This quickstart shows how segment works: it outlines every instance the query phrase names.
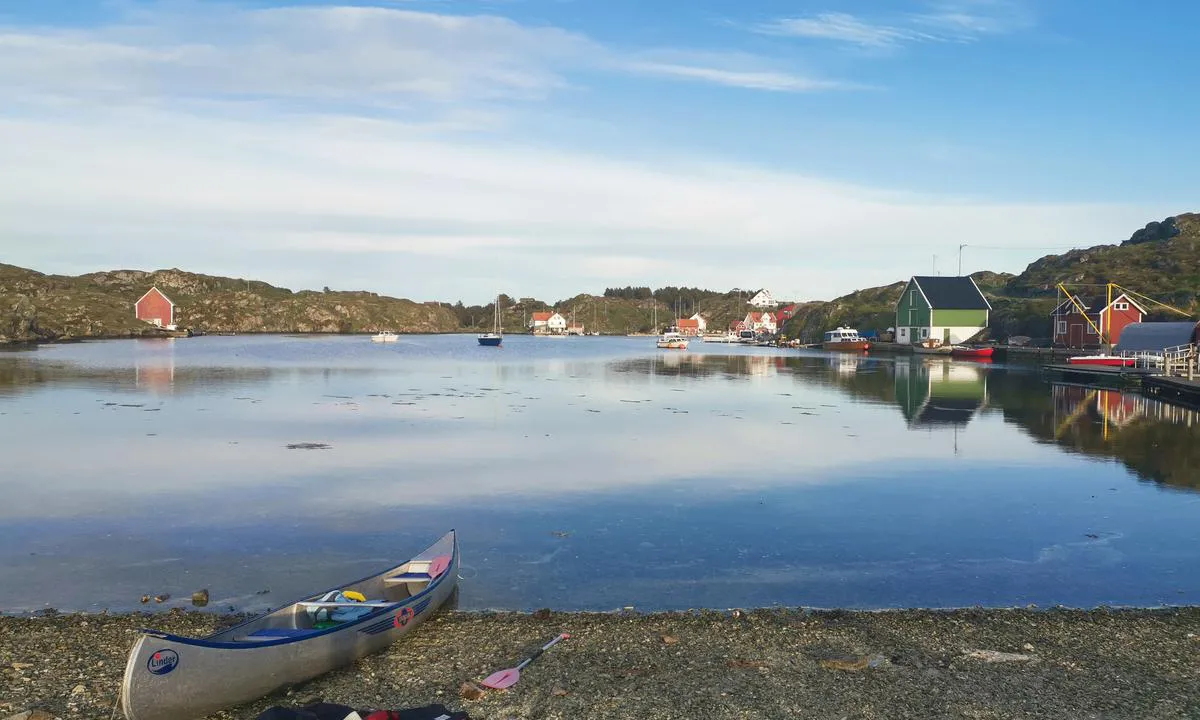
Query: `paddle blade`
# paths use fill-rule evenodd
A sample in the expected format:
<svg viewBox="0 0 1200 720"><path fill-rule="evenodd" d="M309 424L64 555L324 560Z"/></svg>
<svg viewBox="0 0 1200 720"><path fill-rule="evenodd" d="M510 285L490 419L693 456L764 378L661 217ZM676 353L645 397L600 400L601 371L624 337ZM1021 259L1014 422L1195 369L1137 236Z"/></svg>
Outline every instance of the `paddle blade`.
<svg viewBox="0 0 1200 720"><path fill-rule="evenodd" d="M434 558L431 562L428 571L431 578L437 578L448 569L451 561L451 555L444 555Z"/></svg>
<svg viewBox="0 0 1200 720"><path fill-rule="evenodd" d="M495 672L480 682L483 686L494 689L505 689L515 684L518 680L520 676L519 670L512 668Z"/></svg>

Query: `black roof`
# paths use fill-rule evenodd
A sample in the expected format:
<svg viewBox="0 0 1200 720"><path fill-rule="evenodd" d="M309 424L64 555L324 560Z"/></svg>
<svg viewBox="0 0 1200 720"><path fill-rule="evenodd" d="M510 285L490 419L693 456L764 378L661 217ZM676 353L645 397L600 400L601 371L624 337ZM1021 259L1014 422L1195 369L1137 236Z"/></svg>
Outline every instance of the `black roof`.
<svg viewBox="0 0 1200 720"><path fill-rule="evenodd" d="M916 283L933 309L991 309L990 305L969 276L913 276L912 281Z"/></svg>
<svg viewBox="0 0 1200 720"><path fill-rule="evenodd" d="M1121 331L1118 344L1114 348L1114 352L1128 351L1161 353L1166 348L1189 344L1195 341L1197 326L1197 321L1186 321L1182 322L1147 322L1130 324Z"/></svg>
<svg viewBox="0 0 1200 720"><path fill-rule="evenodd" d="M915 415L910 420L910 425L915 426L940 425L954 425L963 426L967 424L975 413L982 407L982 400L969 398L950 398L930 397L917 411Z"/></svg>

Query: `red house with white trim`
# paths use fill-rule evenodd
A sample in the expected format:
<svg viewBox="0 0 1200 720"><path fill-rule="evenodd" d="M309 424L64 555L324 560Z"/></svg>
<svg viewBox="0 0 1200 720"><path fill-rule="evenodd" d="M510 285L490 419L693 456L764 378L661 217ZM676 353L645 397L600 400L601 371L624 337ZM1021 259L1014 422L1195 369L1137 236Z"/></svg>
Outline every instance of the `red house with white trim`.
<svg viewBox="0 0 1200 720"><path fill-rule="evenodd" d="M1146 313L1146 309L1122 292L1106 305L1107 300L1103 297L1089 301L1076 296L1073 302L1068 299L1059 304L1052 312L1052 322L1053 344L1060 347L1077 348L1098 347L1106 343L1117 344L1123 329L1131 324L1141 322ZM1086 310L1086 314L1080 311L1080 305Z"/></svg>
<svg viewBox="0 0 1200 720"><path fill-rule="evenodd" d="M697 336L701 334L700 320L694 318L680 318L676 320L676 327L678 332L683 335L693 336Z"/></svg>
<svg viewBox="0 0 1200 720"><path fill-rule="evenodd" d="M135 318L168 329L175 329L174 308L175 304L156 287L151 287L135 304Z"/></svg>

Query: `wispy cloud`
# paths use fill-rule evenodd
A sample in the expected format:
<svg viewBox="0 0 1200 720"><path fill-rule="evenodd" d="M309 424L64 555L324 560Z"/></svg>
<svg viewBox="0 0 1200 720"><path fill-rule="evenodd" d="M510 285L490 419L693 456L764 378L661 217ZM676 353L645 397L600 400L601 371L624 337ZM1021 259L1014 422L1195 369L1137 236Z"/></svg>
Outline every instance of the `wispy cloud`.
<svg viewBox="0 0 1200 720"><path fill-rule="evenodd" d="M986 35L1003 34L1030 26L1033 22L1032 14L1025 5L1015 0L936 0L926 4L923 11L898 15L887 21L869 21L848 13L836 12L819 13L811 16L782 18L755 26L756 31L764 34L841 42L867 48L890 48L907 43L928 42L969 42Z"/></svg>
<svg viewBox="0 0 1200 720"><path fill-rule="evenodd" d="M362 107L411 109L414 104L479 104L541 100L572 86L571 75L581 70L597 70L772 91L807 92L837 88L840 83L802 75L739 55L714 53L699 60L660 60L656 49L615 50L578 33L551 26L534 26L491 15L460 16L382 7L285 7L246 9L224 6L201 13L168 5L148 5L109 25L90 29L0 28L0 86L17 96L114 102L175 98L341 104Z"/></svg>
<svg viewBox="0 0 1200 720"><path fill-rule="evenodd" d="M713 66L657 61L634 61L624 64L627 70L634 73L659 77L704 82L733 87L780 92L811 92L855 88L859 86L849 83L802 76L785 72L768 70L745 70Z"/></svg>
<svg viewBox="0 0 1200 720"><path fill-rule="evenodd" d="M1031 27L1035 21L1034 14L1028 5L1018 0L941 0L930 4L926 12L914 14L911 18L915 26L927 28L946 39L968 40L987 35L995 35L1013 32Z"/></svg>
<svg viewBox="0 0 1200 720"><path fill-rule="evenodd" d="M913 260L954 246L968 228L980 244L1063 245L1064 239L1108 237L1112 227L1133 226L1170 208L1050 204L999 204L887 192L756 167L698 161L671 163L658 156L627 160L531 144L481 144L428 135L386 120L287 116L230 120L130 106L55 119L0 119L0 220L0 253L9 261L59 272L61 259L88 255L95 266L183 267L212 272L254 273L292 287L322 287L351 273L368 289L409 296L448 297L472 290L452 285L460 277L506 278L522 292L564 297L590 287L601 287L623 272L626 284L660 283L673 274L683 283L724 287L747 278L774 287L804 287L805 297L831 297L849 290L839 269L854 268L851 281L861 288L891 282Z"/></svg>
<svg viewBox="0 0 1200 720"><path fill-rule="evenodd" d="M413 98L444 102L462 99L539 98L566 84L560 71L600 50L588 38L559 29L526 27L506 19L488 16L460 17L373 7L325 7L248 10L227 8L198 17L181 16L164 9L155 14L141 13L130 22L89 30L31 32L14 30L0 33L0 85L40 94L107 98L111 101L144 96L249 98L284 97L389 105Z"/></svg>
<svg viewBox="0 0 1200 720"><path fill-rule="evenodd" d="M793 18L784 18L756 26L758 31L765 34L838 41L866 47L885 47L905 42L932 39L934 37L913 30L895 26L868 23L852 15L844 13L822 13L811 17Z"/></svg>

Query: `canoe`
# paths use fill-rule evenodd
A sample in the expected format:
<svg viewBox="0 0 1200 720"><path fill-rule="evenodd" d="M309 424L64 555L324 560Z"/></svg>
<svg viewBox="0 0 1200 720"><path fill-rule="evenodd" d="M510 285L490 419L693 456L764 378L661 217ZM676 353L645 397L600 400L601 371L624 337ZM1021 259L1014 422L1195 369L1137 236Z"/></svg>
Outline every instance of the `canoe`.
<svg viewBox="0 0 1200 720"><path fill-rule="evenodd" d="M991 347L982 347L978 348L962 346L954 346L951 350L951 355L956 358L977 359L992 358L995 349Z"/></svg>
<svg viewBox="0 0 1200 720"><path fill-rule="evenodd" d="M417 627L446 601L456 587L460 552L453 529L431 546L409 561L364 579L299 600L275 611L204 638L190 638L144 629L129 654L121 690L121 707L128 720L182 720L206 716L224 708L253 701L285 686L305 681L383 649Z"/></svg>

